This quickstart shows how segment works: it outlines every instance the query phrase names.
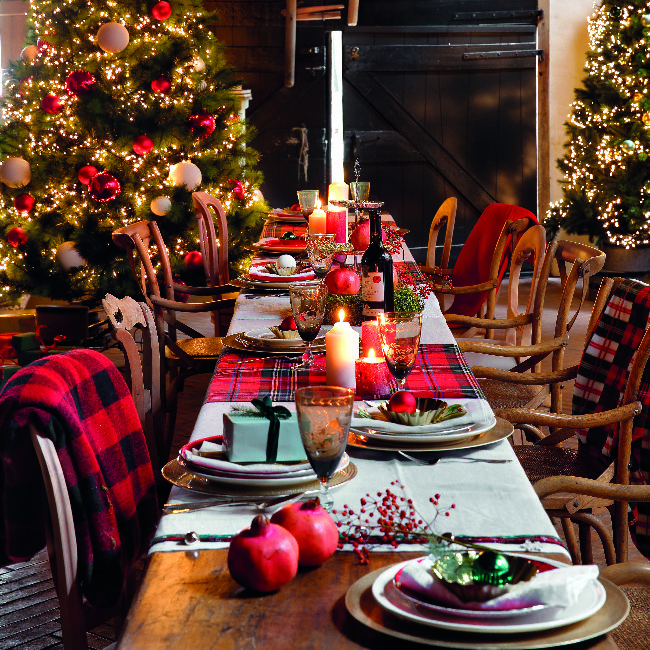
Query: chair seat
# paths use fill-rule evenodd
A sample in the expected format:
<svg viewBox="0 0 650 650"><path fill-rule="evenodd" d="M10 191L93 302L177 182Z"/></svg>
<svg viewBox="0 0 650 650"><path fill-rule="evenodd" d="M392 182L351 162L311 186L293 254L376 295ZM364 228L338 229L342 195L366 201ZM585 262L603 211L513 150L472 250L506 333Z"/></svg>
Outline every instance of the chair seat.
<svg viewBox="0 0 650 650"><path fill-rule="evenodd" d="M548 391L546 387L541 387L538 385L527 385L513 384L492 379L482 378L477 380L488 402L493 409L528 408L535 408L542 405L548 396Z"/></svg>
<svg viewBox="0 0 650 650"><path fill-rule="evenodd" d="M514 451L528 478L533 484L546 477L562 475L575 476L592 479L597 479L603 472L602 466L590 456L572 449L558 447L538 445L515 445Z"/></svg>
<svg viewBox="0 0 650 650"><path fill-rule="evenodd" d="M647 586L635 585L626 585L621 587L630 602L631 609L629 615L621 625L611 632L618 647L622 650L645 650L648 646L648 640L650 636L650 591Z"/></svg>
<svg viewBox="0 0 650 650"><path fill-rule="evenodd" d="M215 359L220 355L223 348L223 337L201 337L203 338L180 339L176 342L179 348L190 356L197 359ZM169 360L177 360L178 358L173 351L166 347L165 352L165 357Z"/></svg>
<svg viewBox="0 0 650 650"><path fill-rule="evenodd" d="M513 357L500 356L492 354L487 354L479 352L468 352L462 353L470 367L479 366L483 366L505 370L512 370L517 364L517 358ZM497 345L501 346L505 345L504 340L494 339L488 339L460 338L459 341L478 341L481 343Z"/></svg>

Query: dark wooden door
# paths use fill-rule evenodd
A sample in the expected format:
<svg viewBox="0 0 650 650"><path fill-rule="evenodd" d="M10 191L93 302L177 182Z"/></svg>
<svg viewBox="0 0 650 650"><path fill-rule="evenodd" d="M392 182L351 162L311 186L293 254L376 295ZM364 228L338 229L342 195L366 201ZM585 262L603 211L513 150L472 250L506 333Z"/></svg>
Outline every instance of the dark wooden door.
<svg viewBox="0 0 650 650"><path fill-rule="evenodd" d="M453 195L460 199L453 246L456 254L482 210L493 201L516 204L537 212L536 134L536 54L535 38L537 13L533 7L501 7L510 3L406 2L400 8L420 11L419 20L437 21L439 25L419 26L393 24L354 28L344 32L344 123L346 146L346 176L350 175L354 159L360 160L362 179L371 182L371 198L383 201L400 226L411 230L405 239L419 261L424 260L431 218L444 199ZM411 19L382 2L374 4L374 20ZM467 12L469 4L479 9L490 4L509 11ZM495 24L468 24L481 21Z"/></svg>

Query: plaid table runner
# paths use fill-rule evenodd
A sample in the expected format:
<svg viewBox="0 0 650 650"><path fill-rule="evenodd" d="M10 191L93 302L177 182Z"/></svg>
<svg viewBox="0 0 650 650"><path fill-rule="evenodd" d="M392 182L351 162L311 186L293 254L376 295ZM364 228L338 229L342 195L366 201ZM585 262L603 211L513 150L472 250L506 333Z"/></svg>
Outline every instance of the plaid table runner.
<svg viewBox="0 0 650 650"><path fill-rule="evenodd" d="M294 370L293 365L300 363L299 359L276 356L263 358L226 348L219 360L207 393L206 402L247 401L259 396L270 395L273 401L293 401L296 388L306 386L325 385L325 354L317 354L311 368ZM427 344L421 345L414 369L407 378L405 388L421 395L428 394L446 398L463 397L475 398L483 396L478 384L458 347L454 344Z"/></svg>
<svg viewBox="0 0 650 650"><path fill-rule="evenodd" d="M307 223L295 223L293 222L289 223L274 221L270 222L267 222L264 226L262 234L262 238L278 238L287 232L293 232L296 236L303 237L306 235L307 229Z"/></svg>

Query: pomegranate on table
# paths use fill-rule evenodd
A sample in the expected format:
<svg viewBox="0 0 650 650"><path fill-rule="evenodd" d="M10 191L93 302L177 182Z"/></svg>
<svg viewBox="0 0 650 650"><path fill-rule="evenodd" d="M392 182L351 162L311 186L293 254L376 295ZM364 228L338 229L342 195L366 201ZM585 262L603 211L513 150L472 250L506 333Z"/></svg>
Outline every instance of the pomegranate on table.
<svg viewBox="0 0 650 650"><path fill-rule="evenodd" d="M341 295L353 295L357 294L360 288L360 276L353 270L348 268L343 267L328 271L324 281L330 293Z"/></svg>
<svg viewBox="0 0 650 650"><path fill-rule="evenodd" d="M299 551L298 542L288 530L281 526L270 522L266 515L257 515L253 520L250 527L238 533L232 538L228 552L227 560L228 568L233 579L242 586L259 592L275 591L290 581L297 574Z"/></svg>
<svg viewBox="0 0 650 650"><path fill-rule="evenodd" d="M303 503L299 502L287 504L271 516L271 522L279 525L288 530L297 541L299 549L299 567L310 567L319 566L335 553L339 540L339 534L337 526L327 511L322 508L318 499L312 499Z"/></svg>
<svg viewBox="0 0 650 650"><path fill-rule="evenodd" d="M368 247L370 240L370 224L369 219L365 218L359 220L357 225L350 235L349 240L356 251L365 251ZM386 238L386 234L382 227L382 242L385 242Z"/></svg>

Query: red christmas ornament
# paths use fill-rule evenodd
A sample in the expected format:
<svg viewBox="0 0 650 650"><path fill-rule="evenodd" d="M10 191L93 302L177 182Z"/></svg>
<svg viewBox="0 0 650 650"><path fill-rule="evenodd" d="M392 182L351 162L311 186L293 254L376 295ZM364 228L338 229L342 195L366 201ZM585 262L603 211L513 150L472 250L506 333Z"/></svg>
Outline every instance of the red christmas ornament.
<svg viewBox="0 0 650 650"><path fill-rule="evenodd" d="M91 179L97 174L99 170L95 167L90 165L86 165L79 170L78 174L78 178L81 183L88 185Z"/></svg>
<svg viewBox="0 0 650 650"><path fill-rule="evenodd" d="M20 94L24 94L28 91L32 81L33 81L33 77L29 77L24 79L19 83L18 90Z"/></svg>
<svg viewBox="0 0 650 650"><path fill-rule="evenodd" d="M98 173L92 177L88 186L89 193L93 199L102 202L107 202L115 199L119 194L121 190L121 186L117 178L105 171Z"/></svg>
<svg viewBox="0 0 650 650"><path fill-rule="evenodd" d="M191 251L185 256L184 261L186 268L190 270L197 270L203 268L202 255L200 251Z"/></svg>
<svg viewBox="0 0 650 650"><path fill-rule="evenodd" d="M14 207L20 212L28 213L33 209L35 202L34 198L29 194L21 194L14 199Z"/></svg>
<svg viewBox="0 0 650 650"><path fill-rule="evenodd" d="M167 93L171 87L171 83L166 77L162 76L151 82L151 87L154 92L159 93Z"/></svg>
<svg viewBox="0 0 650 650"><path fill-rule="evenodd" d="M91 90L92 86L96 83L96 78L89 72L82 70L76 70L67 75L66 80L66 89L72 94L78 96Z"/></svg>
<svg viewBox="0 0 650 650"><path fill-rule="evenodd" d="M185 303L189 302L190 294L176 290L174 292L174 300L178 302ZM181 285L186 286L186 283L181 279L175 276L173 279L175 283Z"/></svg>
<svg viewBox="0 0 650 650"><path fill-rule="evenodd" d="M151 12L153 17L157 20L164 21L170 17L172 12L172 8L169 2L162 0L155 4L152 8Z"/></svg>
<svg viewBox="0 0 650 650"><path fill-rule="evenodd" d="M236 199L241 200L244 198L244 190L243 186L241 182L235 179L229 179L228 182L233 185L232 194Z"/></svg>
<svg viewBox="0 0 650 650"><path fill-rule="evenodd" d="M43 111L49 114L54 114L58 113L62 110L63 104L61 99L55 95L51 94L47 94L41 101L41 107Z"/></svg>
<svg viewBox="0 0 650 650"><path fill-rule="evenodd" d="M15 248L24 244L28 241L28 235L22 227L14 227L7 232L7 240L10 245Z"/></svg>
<svg viewBox="0 0 650 650"><path fill-rule="evenodd" d="M142 135L135 138L132 147L133 151L138 155L143 156L150 152L153 147L153 141L146 135Z"/></svg>
<svg viewBox="0 0 650 650"><path fill-rule="evenodd" d="M194 137L205 138L211 135L214 131L216 127L215 119L212 115L205 111L201 111L200 113L190 115L188 119L190 131Z"/></svg>
<svg viewBox="0 0 650 650"><path fill-rule="evenodd" d="M37 46L38 50L42 53L47 51L52 45L52 44L48 42L43 39L39 38L37 41Z"/></svg>

